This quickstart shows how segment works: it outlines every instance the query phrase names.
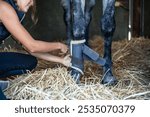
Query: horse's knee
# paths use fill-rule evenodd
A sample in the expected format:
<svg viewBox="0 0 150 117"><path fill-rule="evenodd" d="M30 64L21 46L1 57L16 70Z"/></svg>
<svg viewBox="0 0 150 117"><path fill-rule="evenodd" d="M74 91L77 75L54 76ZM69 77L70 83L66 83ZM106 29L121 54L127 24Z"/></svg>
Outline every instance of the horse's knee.
<svg viewBox="0 0 150 117"><path fill-rule="evenodd" d="M113 34L115 30L115 19L108 16L104 16L103 18L102 16L101 23L101 29L105 36L106 33L107 34Z"/></svg>
<svg viewBox="0 0 150 117"><path fill-rule="evenodd" d="M76 39L80 39L81 38L85 35L85 31L86 27L85 24L85 20L83 18L77 19L77 17L74 21L73 26L73 35Z"/></svg>
<svg viewBox="0 0 150 117"><path fill-rule="evenodd" d="M115 22L115 15L114 17L115 13L115 8L113 7L115 7L113 2L108 2L107 5L106 9L104 10L103 15L101 19L101 29L104 34L113 34L115 30L116 25Z"/></svg>
<svg viewBox="0 0 150 117"><path fill-rule="evenodd" d="M82 7L80 3L80 1L75 1L74 5L73 16L73 36L77 39L82 38L84 36L85 32L86 24L84 14L82 11Z"/></svg>

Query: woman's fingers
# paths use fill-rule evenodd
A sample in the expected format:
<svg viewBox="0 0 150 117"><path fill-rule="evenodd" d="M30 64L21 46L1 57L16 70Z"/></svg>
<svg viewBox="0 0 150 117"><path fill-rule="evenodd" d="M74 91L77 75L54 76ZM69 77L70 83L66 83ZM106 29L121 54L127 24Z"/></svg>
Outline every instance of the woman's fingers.
<svg viewBox="0 0 150 117"><path fill-rule="evenodd" d="M70 55L66 55L64 58L63 63L65 66L70 67L71 65L71 60Z"/></svg>
<svg viewBox="0 0 150 117"><path fill-rule="evenodd" d="M61 49L60 47L61 52L66 53L68 52L68 49L67 45L66 45L62 43L61 44Z"/></svg>

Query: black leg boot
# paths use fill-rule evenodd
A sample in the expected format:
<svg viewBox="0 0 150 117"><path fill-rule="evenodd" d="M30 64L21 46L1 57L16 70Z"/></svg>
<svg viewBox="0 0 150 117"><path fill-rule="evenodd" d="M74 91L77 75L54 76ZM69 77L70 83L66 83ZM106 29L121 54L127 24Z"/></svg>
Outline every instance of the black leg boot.
<svg viewBox="0 0 150 117"><path fill-rule="evenodd" d="M71 63L72 61L71 71L71 75L77 84L81 83L80 82L80 79L83 74L84 66L83 52L83 48L85 41L86 40L73 40L73 42L72 40L70 44L70 48L72 59Z"/></svg>

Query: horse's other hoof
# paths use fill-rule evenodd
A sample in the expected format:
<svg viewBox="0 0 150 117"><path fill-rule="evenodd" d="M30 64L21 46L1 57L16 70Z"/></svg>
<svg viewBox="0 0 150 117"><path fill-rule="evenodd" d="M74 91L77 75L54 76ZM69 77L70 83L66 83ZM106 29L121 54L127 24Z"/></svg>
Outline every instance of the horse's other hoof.
<svg viewBox="0 0 150 117"><path fill-rule="evenodd" d="M75 70L71 70L71 75L76 84L80 84L81 73Z"/></svg>
<svg viewBox="0 0 150 117"><path fill-rule="evenodd" d="M118 81L117 80L112 74L107 73L107 74L103 76L101 83L101 84L109 86L113 86L117 84Z"/></svg>

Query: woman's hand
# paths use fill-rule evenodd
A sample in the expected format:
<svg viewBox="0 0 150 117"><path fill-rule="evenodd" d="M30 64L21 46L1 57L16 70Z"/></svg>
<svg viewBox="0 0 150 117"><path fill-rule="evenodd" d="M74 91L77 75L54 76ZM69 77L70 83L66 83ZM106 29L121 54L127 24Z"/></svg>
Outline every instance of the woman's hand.
<svg viewBox="0 0 150 117"><path fill-rule="evenodd" d="M66 53L67 53L68 49L67 45L63 44L64 43L59 43L60 48L61 52Z"/></svg>
<svg viewBox="0 0 150 117"><path fill-rule="evenodd" d="M70 55L66 55L63 59L62 64L65 66L70 67L71 65L71 60Z"/></svg>

